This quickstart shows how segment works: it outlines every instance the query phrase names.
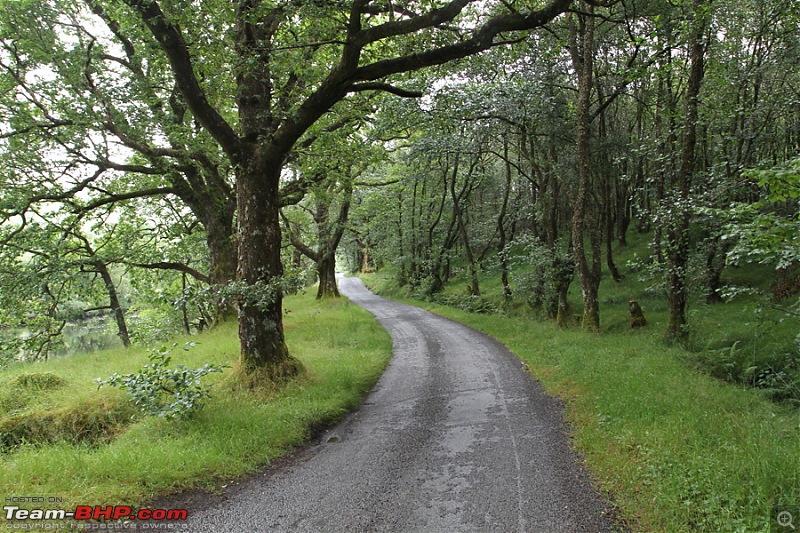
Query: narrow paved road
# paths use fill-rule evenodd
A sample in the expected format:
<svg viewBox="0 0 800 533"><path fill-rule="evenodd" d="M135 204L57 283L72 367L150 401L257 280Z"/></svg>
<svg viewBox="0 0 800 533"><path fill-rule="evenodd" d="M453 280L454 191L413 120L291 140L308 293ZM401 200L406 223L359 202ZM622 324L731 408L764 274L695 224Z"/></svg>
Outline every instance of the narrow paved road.
<svg viewBox="0 0 800 533"><path fill-rule="evenodd" d="M206 509L193 512L185 530L197 532L277 531L306 532L451 532L474 531L521 532L556 532L611 531L615 525L603 514L609 507L591 486L574 453L569 448L558 403L546 395L511 353L497 342L479 332L411 306L386 300L370 293L358 278L339 279L342 293L374 314L393 339L394 358L361 409L323 436L320 441L264 475L251 479Z"/></svg>

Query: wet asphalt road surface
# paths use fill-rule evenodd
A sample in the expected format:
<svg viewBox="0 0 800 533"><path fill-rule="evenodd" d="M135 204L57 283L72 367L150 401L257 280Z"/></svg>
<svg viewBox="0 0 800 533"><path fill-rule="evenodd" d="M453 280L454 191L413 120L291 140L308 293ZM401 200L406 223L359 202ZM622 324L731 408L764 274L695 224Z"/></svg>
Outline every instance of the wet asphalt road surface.
<svg viewBox="0 0 800 533"><path fill-rule="evenodd" d="M561 532L570 533L619 530L609 515L609 505L593 489L577 455L570 450L559 403L546 395L523 368L519 360L499 343L472 329L408 305L386 300L370 293L358 278L339 279L341 293L373 313L392 337L394 348L392 362L362 407L308 448L264 473L241 483L233 492L192 511L184 531L209 532L285 531L296 532Z"/></svg>

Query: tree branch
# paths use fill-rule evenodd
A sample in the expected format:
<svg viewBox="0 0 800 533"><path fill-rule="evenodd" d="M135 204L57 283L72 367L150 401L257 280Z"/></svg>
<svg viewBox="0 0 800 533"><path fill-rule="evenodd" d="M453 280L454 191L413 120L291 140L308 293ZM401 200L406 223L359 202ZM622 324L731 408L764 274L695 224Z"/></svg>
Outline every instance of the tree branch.
<svg viewBox="0 0 800 533"><path fill-rule="evenodd" d="M142 263L128 262L123 262L123 264L140 268L162 270L173 270L186 273L190 275L196 279L205 283L211 283L210 277L202 273L183 263L171 262Z"/></svg>
<svg viewBox="0 0 800 533"><path fill-rule="evenodd" d="M297 204L302 200L308 190L315 185L323 181L326 177L325 172L319 172L316 176L309 178L302 178L290 182L280 189L280 207Z"/></svg>
<svg viewBox="0 0 800 533"><path fill-rule="evenodd" d="M409 98L421 98L424 94L420 91L415 91L398 88L387 83L375 82L365 82L357 84L351 86L348 92L356 92L376 90L377 91L382 91L390 93L400 97Z"/></svg>
<svg viewBox="0 0 800 533"><path fill-rule="evenodd" d="M234 164L239 162L241 149L240 140L233 129L209 102L195 75L192 60L186 43L179 28L167 18L156 0L124 0L128 5L138 12L168 58L178 86L189 108L198 121L219 143Z"/></svg>
<svg viewBox="0 0 800 533"><path fill-rule="evenodd" d="M450 22L456 18L466 6L475 0L454 0L440 9L435 9L423 15L401 20L388 22L359 32L356 41L359 47L384 39L391 37L410 34L426 28L443 24Z"/></svg>
<svg viewBox="0 0 800 533"><path fill-rule="evenodd" d="M501 33L528 30L543 26L567 10L573 0L553 0L548 6L527 15L513 13L495 16L474 31L472 37L464 41L419 53L375 62L358 68L352 77L352 82L376 80L391 75L441 64L486 50L492 46L494 38ZM459 2L453 2L443 9L452 8L454 4L464 4L463 0ZM400 34L395 32L388 32L388 36Z"/></svg>
<svg viewBox="0 0 800 533"><path fill-rule="evenodd" d="M119 194L109 193L108 197L90 203L75 210L76 213L89 211L109 204L116 203L132 199L156 196L160 196L168 194L175 194L174 188L165 187L161 187Z"/></svg>
<svg viewBox="0 0 800 533"><path fill-rule="evenodd" d="M5 139L24 134L37 130L50 130L65 126L71 126L75 124L72 120L57 120L51 123L35 124L21 129L0 134L0 139Z"/></svg>
<svg viewBox="0 0 800 533"><path fill-rule="evenodd" d="M316 263L322 259L322 253L315 251L303 243L295 233L291 223L282 211L280 211L280 215L287 227L286 235L288 236L291 243L294 247L304 255Z"/></svg>

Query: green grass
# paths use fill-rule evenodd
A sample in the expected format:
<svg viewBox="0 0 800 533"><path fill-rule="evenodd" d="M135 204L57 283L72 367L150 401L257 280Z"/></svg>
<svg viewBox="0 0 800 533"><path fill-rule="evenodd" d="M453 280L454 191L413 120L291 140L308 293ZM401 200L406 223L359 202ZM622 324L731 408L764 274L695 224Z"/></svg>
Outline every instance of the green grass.
<svg viewBox="0 0 800 533"><path fill-rule="evenodd" d="M391 340L369 313L345 301L316 302L311 294L286 299L286 333L291 353L302 361L307 374L279 390L243 391L232 386L231 370L205 378L212 385L212 396L205 408L189 421L173 421L149 417L139 417L106 442L90 444L61 440L48 444L22 445L0 455L0 495L59 496L74 504L139 506L152 499L191 488L211 488L217 484L255 470L306 441L314 431L341 418L348 411L356 407L383 370L391 354ZM101 398L113 405L126 402L120 390L98 390L92 379L118 372L134 372L147 362L145 350L131 349L82 354L41 363L15 366L0 372L0 419L96 402ZM180 349L173 351L173 362L195 367L207 363L233 365L239 354L235 324L225 324L200 336L174 340L180 345L189 340L199 343L187 353ZM63 383L30 391L20 390L20 375L46 372L59 377Z"/></svg>
<svg viewBox="0 0 800 533"><path fill-rule="evenodd" d="M416 300L409 301L481 330L499 339L523 360L548 391L564 400L576 448L582 452L599 488L613 500L621 519L635 531L707 531L711 532L768 531L771 507L800 505L800 410L772 402L765 392L722 381L714 368L724 375L725 355L732 351L744 358L762 359L792 348L796 327L773 316L759 318L754 312L758 300L744 299L725 305L706 305L697 294L690 305L691 340L688 349L663 342L668 312L664 296L651 290L625 262L636 253L642 254L647 242L635 240L629 248L619 250L618 263L626 279L618 285L606 277L600 287L602 334L585 334L577 328L562 330L543 320L524 303L516 302L504 313L485 315ZM395 274L389 269L364 277L372 290L394 298L407 300L412 292L395 286ZM482 299L501 307L499 274L489 269L481 276ZM768 275L743 268L728 273L730 281L764 287L769 285ZM635 331L629 327L628 299L641 301L649 326ZM446 295L463 295L465 280L457 277L445 290ZM574 309L580 310L578 283L573 283L570 298Z"/></svg>

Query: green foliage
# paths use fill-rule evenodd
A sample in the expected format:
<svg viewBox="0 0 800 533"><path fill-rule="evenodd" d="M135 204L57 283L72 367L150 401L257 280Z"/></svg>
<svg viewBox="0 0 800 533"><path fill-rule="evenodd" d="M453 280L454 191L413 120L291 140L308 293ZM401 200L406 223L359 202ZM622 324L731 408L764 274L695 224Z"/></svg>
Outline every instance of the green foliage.
<svg viewBox="0 0 800 533"><path fill-rule="evenodd" d="M559 281L566 269L571 275L574 258L563 243L558 243L555 248L548 247L538 239L526 236L517 239L508 246L506 252L509 256L509 262L515 289L514 293L516 297L524 298L526 303L534 310L551 310L557 305L558 299Z"/></svg>
<svg viewBox="0 0 800 533"><path fill-rule="evenodd" d="M686 355L686 360L693 366L719 379L757 389L772 401L800 408L800 334L793 339L789 335L795 331L797 320L782 311L762 303L756 306L750 322L744 325L748 331L729 332L728 336L720 338L706 338L705 345L698 345L696 350Z"/></svg>
<svg viewBox="0 0 800 533"><path fill-rule="evenodd" d="M294 269L288 269L284 276L274 277L269 280L259 280L255 283L250 284L242 280L233 281L223 286L209 289L214 292L214 297L219 298L224 301L244 301L249 305L266 310L276 302L279 295L296 293L305 288L305 277L302 270Z"/></svg>
<svg viewBox="0 0 800 533"><path fill-rule="evenodd" d="M207 364L200 368L188 368L181 364L172 369L168 368L171 362L170 354L172 350L165 346L151 351L148 358L150 363L146 364L140 372L127 374L115 374L104 380L98 377L95 381L101 387L105 385L114 386L126 391L127 395L136 407L145 414L169 418L189 418L204 407L203 399L210 397L210 389L201 384L201 378L208 374L223 371L222 366ZM186 343L183 350L187 350L195 344Z"/></svg>
<svg viewBox="0 0 800 533"><path fill-rule="evenodd" d="M193 418L172 420L159 417L137 417L112 439L90 448L63 439L51 445L22 446L0 456L0 494L55 494L71 500L109 503L122 501L129 505L144 505L157 497L191 489L207 489L263 467L307 440L324 425L336 421L356 406L374 384L391 356L391 340L369 313L345 301L316 302L312 295L286 297L286 308L291 311L285 321L291 352L301 360L307 372L304 378L279 388L251 390L231 387L231 368L221 375L217 386L226 392L207 399L206 407ZM31 407L45 412L59 409L52 405L87 405L82 402L101 394L128 412L128 420L136 411L119 391L108 389L99 392L85 377L87 367L107 373L135 371L145 360L145 351L134 346L130 349L80 354L47 362L48 371L63 377L71 385L53 392L56 397L33 399ZM173 361L180 357L187 366L199 366L206 362L232 366L239 356L236 324L226 322L202 334L202 342L189 352L175 351ZM10 369L0 370L0 392L4 391L20 370ZM189 338L175 339L180 345Z"/></svg>
<svg viewBox="0 0 800 533"><path fill-rule="evenodd" d="M733 264L751 262L772 265L777 269L786 269L800 262L800 212L797 201L800 197L800 159L796 159L783 165L767 170L750 170L745 173L746 177L758 183L765 195L764 199L751 203L737 203L725 209L706 210L712 215L720 218L725 222L723 239L735 243L728 259Z"/></svg>
<svg viewBox="0 0 800 533"><path fill-rule="evenodd" d="M467 312L482 314L494 314L499 313L502 311L491 302L476 295L435 293L421 299L430 301L438 304L457 308Z"/></svg>
<svg viewBox="0 0 800 533"><path fill-rule="evenodd" d="M447 307L431 306L434 312L473 326L500 340L522 359L549 392L563 398L576 447L582 452L599 488L613 500L619 517L634 531L768 531L770 508L776 505L793 505L800 496L800 457L795 453L800 444L800 411L786 409L767 401L760 392L730 386L686 366L687 352L677 347L666 347L657 336L647 335L646 330L614 332L598 336L571 330L558 330L550 323L532 322L528 316L484 316ZM730 327L713 324L713 331L730 333ZM367 282L385 283L390 277L379 280L371 274ZM647 319L664 320L653 312ZM632 287L618 288L612 289L630 293Z"/></svg>

